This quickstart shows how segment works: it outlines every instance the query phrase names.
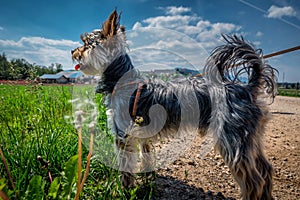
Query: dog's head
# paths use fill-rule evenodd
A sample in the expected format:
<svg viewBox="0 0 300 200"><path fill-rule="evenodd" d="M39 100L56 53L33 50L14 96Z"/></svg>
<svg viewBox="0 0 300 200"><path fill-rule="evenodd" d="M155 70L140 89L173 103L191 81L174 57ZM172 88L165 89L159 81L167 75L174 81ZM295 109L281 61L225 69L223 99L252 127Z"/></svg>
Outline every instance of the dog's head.
<svg viewBox="0 0 300 200"><path fill-rule="evenodd" d="M126 53L127 45L125 35L125 28L122 26L120 26L120 13L119 15L115 9L110 15L106 21L102 25L102 29L98 30L95 30L90 33L86 33L81 36L81 40L84 42L83 46L77 48L71 51L73 61L76 60L79 64L81 71L88 75L102 75L106 68L110 64L118 57Z"/></svg>

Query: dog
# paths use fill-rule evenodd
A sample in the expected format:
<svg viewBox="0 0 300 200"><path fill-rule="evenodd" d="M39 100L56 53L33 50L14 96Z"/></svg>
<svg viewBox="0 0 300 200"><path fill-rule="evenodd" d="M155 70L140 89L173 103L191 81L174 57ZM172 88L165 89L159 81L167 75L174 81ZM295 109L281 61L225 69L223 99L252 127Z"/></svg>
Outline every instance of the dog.
<svg viewBox="0 0 300 200"><path fill-rule="evenodd" d="M263 138L265 127L270 115L267 106L266 97L274 100L276 93L276 81L277 71L263 60L262 51L253 47L250 43L245 41L243 37L224 35L225 44L215 48L208 58L201 77L192 77L166 82L158 80L144 78L134 67L127 52L129 47L126 42L125 29L120 23L120 15L115 9L102 25L102 29L97 30L81 35L84 45L71 51L73 60L77 61L81 71L86 74L99 75L101 78L95 92L105 95L106 101L108 126L115 137L115 144L118 155L118 166L122 173L122 186L129 187L134 184L134 175L138 166L139 159L141 159L140 171L152 170L155 163L155 153L153 153L153 144L160 143L162 138L178 134L179 129L189 135L189 130L195 130L204 136L210 132L215 140L214 148L220 153L240 187L241 198L245 200L272 199L272 179L273 169L264 152ZM243 82L240 78L243 74L247 74L247 80ZM186 119L182 118L183 114L191 111ZM154 106L158 106L158 110L152 109ZM194 105L198 110L194 111Z"/></svg>

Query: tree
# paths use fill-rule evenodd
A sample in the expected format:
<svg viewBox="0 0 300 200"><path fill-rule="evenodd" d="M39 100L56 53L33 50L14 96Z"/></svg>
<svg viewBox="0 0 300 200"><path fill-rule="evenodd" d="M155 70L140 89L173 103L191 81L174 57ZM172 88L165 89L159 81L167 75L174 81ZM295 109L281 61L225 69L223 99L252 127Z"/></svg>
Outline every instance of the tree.
<svg viewBox="0 0 300 200"><path fill-rule="evenodd" d="M13 59L10 61L8 61L6 56L5 53L1 53L3 54L0 54L0 79L5 80L17 80L21 79L23 80L27 79L32 80L44 74L54 74L63 71L63 67L61 64L57 63L53 64L53 62L49 67L36 65L35 63L32 64L28 62L24 59Z"/></svg>
<svg viewBox="0 0 300 200"><path fill-rule="evenodd" d="M56 64L56 73L58 73L62 71L64 70L62 69L63 67L61 64L57 63Z"/></svg>
<svg viewBox="0 0 300 200"><path fill-rule="evenodd" d="M0 79L6 79L6 77L8 77L9 66L9 62L7 60L5 53L2 53L0 56Z"/></svg>

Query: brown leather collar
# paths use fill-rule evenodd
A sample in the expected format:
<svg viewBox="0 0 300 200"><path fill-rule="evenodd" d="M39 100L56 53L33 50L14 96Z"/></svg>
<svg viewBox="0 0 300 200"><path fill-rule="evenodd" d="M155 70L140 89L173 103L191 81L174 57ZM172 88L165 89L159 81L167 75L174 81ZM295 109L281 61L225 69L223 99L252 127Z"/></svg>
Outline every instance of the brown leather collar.
<svg viewBox="0 0 300 200"><path fill-rule="evenodd" d="M112 95L113 96L115 94L116 90L120 89L127 86L133 85L138 83L138 85L136 93L134 100L133 108L132 113L131 113L134 120L135 120L137 116L136 116L138 105L138 103L140 99L141 91L145 82L141 82L133 81L119 86L115 86L117 87L113 90Z"/></svg>
<svg viewBox="0 0 300 200"><path fill-rule="evenodd" d="M136 118L136 114L139 100L140 100L141 91L144 84L145 83L139 83L138 86L137 91L135 97L134 103L133 106L132 115L134 119Z"/></svg>

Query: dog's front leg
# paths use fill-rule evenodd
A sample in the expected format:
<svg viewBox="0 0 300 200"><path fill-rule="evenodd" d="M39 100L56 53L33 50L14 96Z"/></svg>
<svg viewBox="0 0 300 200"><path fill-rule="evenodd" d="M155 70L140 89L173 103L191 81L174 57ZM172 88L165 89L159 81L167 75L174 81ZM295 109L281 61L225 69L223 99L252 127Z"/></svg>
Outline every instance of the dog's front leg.
<svg viewBox="0 0 300 200"><path fill-rule="evenodd" d="M151 143L149 141L145 141L145 142L141 144L142 158L141 168L141 172L150 172L154 171L155 163L154 155L153 155Z"/></svg>
<svg viewBox="0 0 300 200"><path fill-rule="evenodd" d="M124 187L130 187L134 186L135 176L134 178L134 173L136 172L138 156L137 149L137 142L135 138L129 136L125 139L123 140L116 138L115 140L117 151L117 158L119 169L122 173L121 182Z"/></svg>

